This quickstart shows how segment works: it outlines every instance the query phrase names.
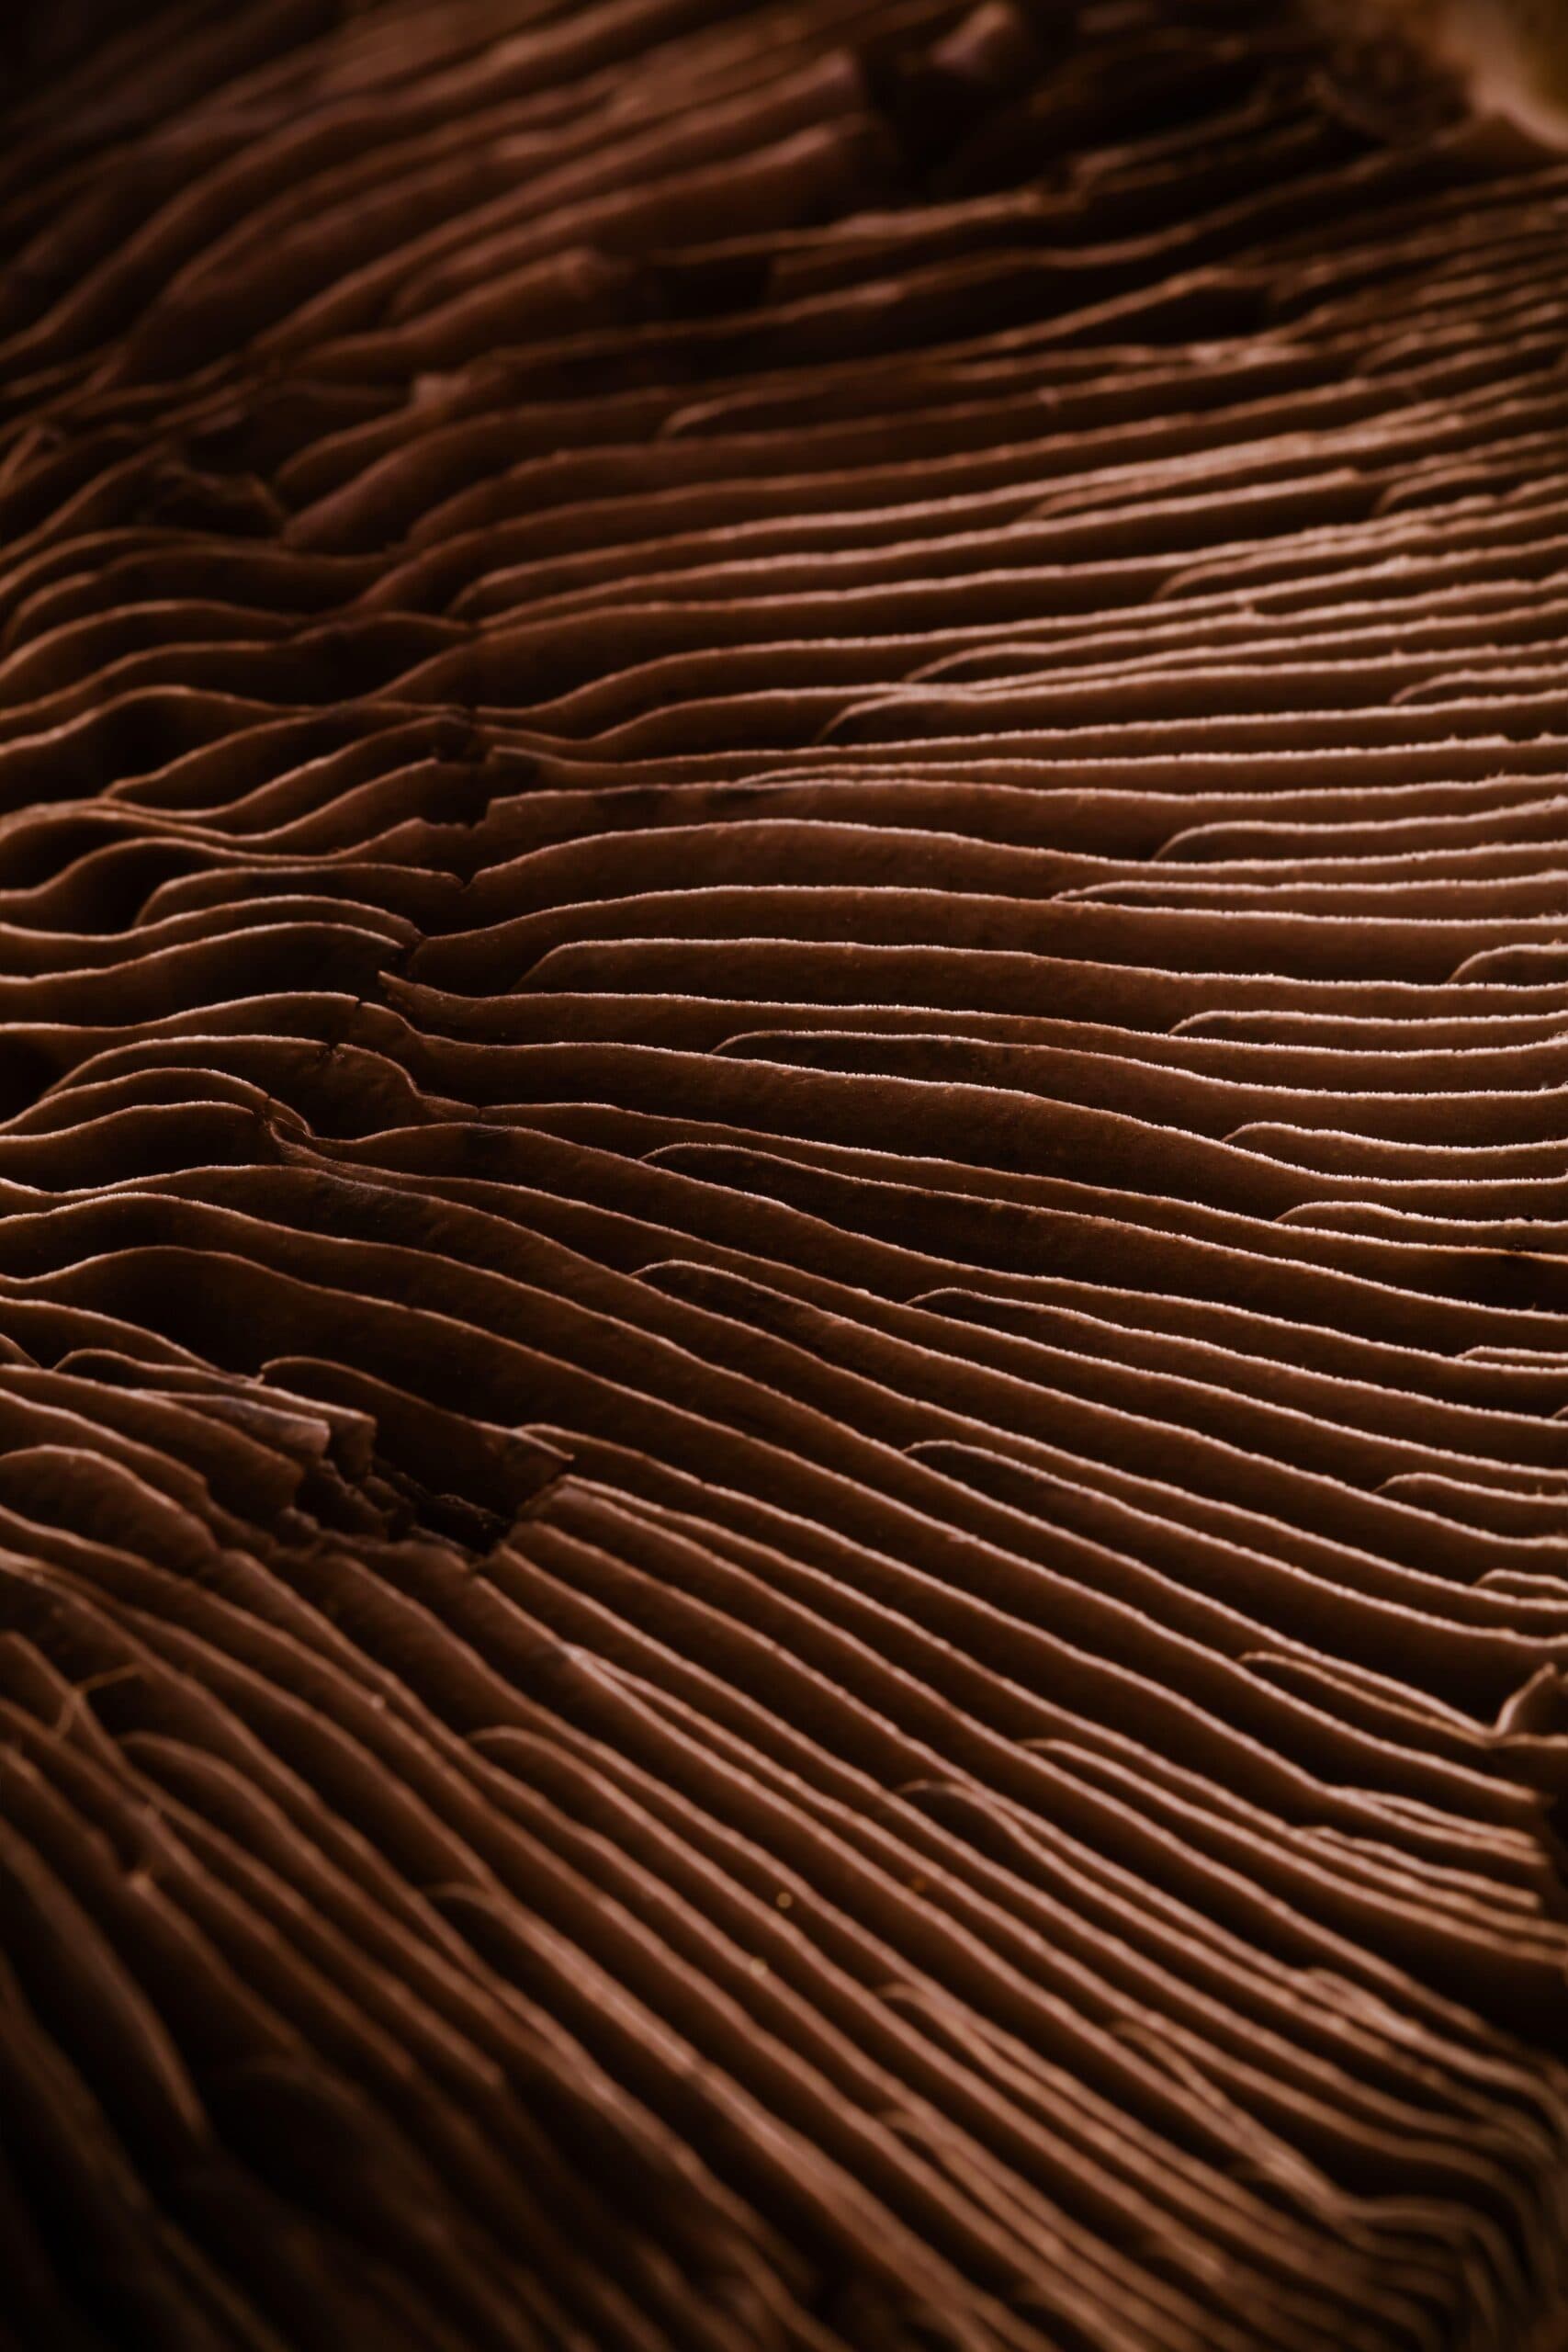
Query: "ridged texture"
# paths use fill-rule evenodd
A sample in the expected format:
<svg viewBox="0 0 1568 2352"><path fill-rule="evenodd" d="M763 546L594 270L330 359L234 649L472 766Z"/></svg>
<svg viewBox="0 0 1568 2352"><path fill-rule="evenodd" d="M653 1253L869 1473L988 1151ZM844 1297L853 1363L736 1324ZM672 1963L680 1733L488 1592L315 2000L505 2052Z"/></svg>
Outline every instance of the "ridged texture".
<svg viewBox="0 0 1568 2352"><path fill-rule="evenodd" d="M1347 83L1271 8L931 1L185 0L11 105L0 161L0 2234L5 2341L62 2352L1560 2352L1568 2231L1568 170L1431 102Z"/></svg>

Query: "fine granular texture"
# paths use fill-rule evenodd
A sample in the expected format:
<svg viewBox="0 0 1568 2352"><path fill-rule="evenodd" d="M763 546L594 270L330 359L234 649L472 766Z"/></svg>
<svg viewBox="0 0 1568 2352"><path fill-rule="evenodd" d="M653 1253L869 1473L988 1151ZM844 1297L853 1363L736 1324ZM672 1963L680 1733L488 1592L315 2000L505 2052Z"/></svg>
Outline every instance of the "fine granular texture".
<svg viewBox="0 0 1568 2352"><path fill-rule="evenodd" d="M1053 0L182 0L158 9L38 12L0 150L0 2338L46 2352L1563 2352L1568 2279L1568 164L1272 6Z"/></svg>

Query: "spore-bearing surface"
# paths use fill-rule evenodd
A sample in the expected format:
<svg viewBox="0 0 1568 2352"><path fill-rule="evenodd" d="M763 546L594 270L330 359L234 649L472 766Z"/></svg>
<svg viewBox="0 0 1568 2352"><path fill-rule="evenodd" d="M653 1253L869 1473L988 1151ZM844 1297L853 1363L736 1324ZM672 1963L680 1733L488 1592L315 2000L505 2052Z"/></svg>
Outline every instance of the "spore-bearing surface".
<svg viewBox="0 0 1568 2352"><path fill-rule="evenodd" d="M7 102L0 194L0 2339L31 2352L1561 2352L1568 2213L1568 166L1434 93L1357 89L1303 21L1241 5L922 0L382 0L153 8Z"/></svg>

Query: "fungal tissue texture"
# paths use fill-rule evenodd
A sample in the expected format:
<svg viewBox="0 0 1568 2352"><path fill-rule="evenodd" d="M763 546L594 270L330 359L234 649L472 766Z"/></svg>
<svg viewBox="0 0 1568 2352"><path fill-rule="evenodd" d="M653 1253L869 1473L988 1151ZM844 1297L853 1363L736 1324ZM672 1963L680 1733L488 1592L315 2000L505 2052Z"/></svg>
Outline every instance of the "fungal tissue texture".
<svg viewBox="0 0 1568 2352"><path fill-rule="evenodd" d="M1221 0L67 0L10 10L0 50L0 2352L1568 2352L1568 8L1350 9Z"/></svg>

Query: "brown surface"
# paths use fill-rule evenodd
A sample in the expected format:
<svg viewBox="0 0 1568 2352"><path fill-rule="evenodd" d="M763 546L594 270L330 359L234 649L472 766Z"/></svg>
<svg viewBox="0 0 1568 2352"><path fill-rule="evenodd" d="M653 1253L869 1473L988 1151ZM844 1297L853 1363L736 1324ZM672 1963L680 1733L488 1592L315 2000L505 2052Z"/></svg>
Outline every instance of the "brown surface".
<svg viewBox="0 0 1568 2352"><path fill-rule="evenodd" d="M0 2335L22 2346L635 2352L1509 2352L1560 2337L1568 2188L1568 171L1433 100L1372 104L1270 10L897 0L434 0L172 6L11 110L0 163Z"/></svg>

